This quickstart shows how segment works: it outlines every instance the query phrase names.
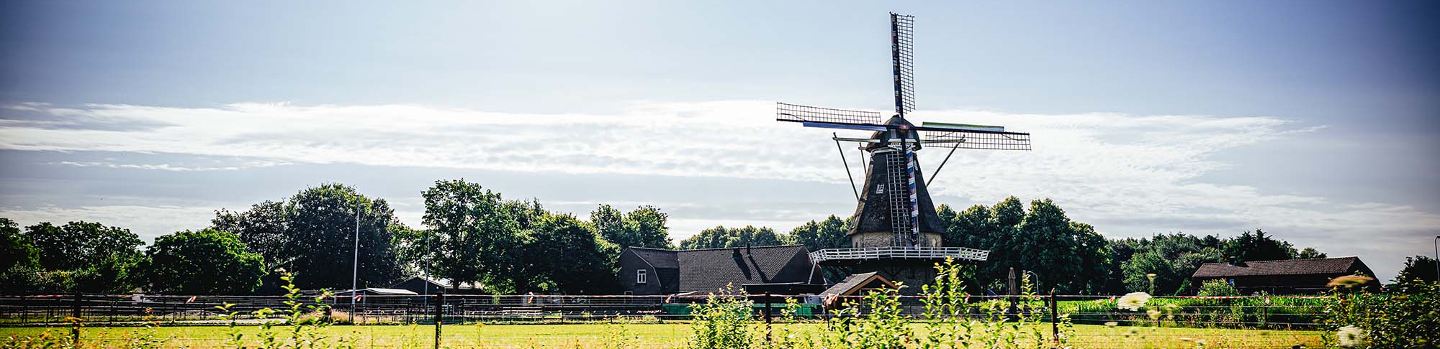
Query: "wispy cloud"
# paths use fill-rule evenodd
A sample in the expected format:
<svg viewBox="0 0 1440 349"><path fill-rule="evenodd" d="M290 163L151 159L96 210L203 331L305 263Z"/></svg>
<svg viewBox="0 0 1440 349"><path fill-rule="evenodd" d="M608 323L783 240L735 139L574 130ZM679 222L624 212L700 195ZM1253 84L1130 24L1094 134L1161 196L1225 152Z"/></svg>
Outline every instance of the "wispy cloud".
<svg viewBox="0 0 1440 349"><path fill-rule="evenodd" d="M692 103L638 103L616 114L522 114L404 105L314 105L243 103L214 108L185 108L124 105L88 105L71 109L39 104L12 106L1 113L27 113L26 122L0 122L0 149L39 151L91 151L163 153L236 158L236 164L176 167L159 164L101 163L66 163L72 166L98 166L176 171L211 171L294 163L344 163L380 166L466 168L487 170L720 177L848 183L828 132L774 121L772 102L720 101ZM1206 174L1232 170L1215 155L1288 137L1307 137L1320 125L1298 125L1280 118L1259 116L1135 115L1100 113L1049 115L967 110L930 110L915 113L916 119L1005 125L1011 129L1034 133L1033 152L959 151L931 186L936 195L989 204L1007 195L1055 198L1075 219L1090 222L1111 235L1132 236L1158 232L1235 233L1241 229L1264 228L1302 245L1366 254L1406 250L1403 240L1423 237L1426 230L1440 225L1440 215L1406 206L1381 203L1334 202L1321 193L1272 192L1243 183L1215 183L1202 180ZM733 214L706 216L698 208L695 216L677 217L677 224L698 227L715 222L740 223ZM754 217L757 223L798 222L819 217L800 217L800 209L793 214L772 213ZM921 153L927 174L945 154L933 148ZM46 116L66 120L68 127L43 126ZM153 127L100 127L131 123ZM855 168L858 161L853 150L847 155Z"/></svg>

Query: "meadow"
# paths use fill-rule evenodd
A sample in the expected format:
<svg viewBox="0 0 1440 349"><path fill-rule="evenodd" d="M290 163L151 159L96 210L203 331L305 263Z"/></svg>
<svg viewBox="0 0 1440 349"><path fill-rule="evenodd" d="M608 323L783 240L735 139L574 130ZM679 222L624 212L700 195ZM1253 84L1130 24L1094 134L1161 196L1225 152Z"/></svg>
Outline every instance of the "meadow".
<svg viewBox="0 0 1440 349"><path fill-rule="evenodd" d="M607 323L524 325L447 325L442 327L442 345L448 348L605 348L617 343L620 336L628 337L625 348L685 348L692 330L689 322L670 322L661 324L611 324ZM1297 345L1313 348L1321 347L1320 332L1312 331L1134 327L1092 325L1076 325L1072 346L1081 348L1287 348ZM177 327L90 327L81 330L81 347L92 348L127 347L139 338L149 335L159 339L162 348L227 348L227 328L223 326L181 326ZM434 346L434 327L415 325L377 325L373 326L331 326L320 329L321 335L360 348L430 348ZM58 336L69 336L69 328L0 328L0 340L8 344L1 347L17 344L15 338L22 336L37 336L46 331ZM777 334L783 328L802 333L822 330L823 325L812 323L776 325L774 330ZM244 333L250 348L256 345L258 326L238 327ZM926 326L919 322L910 324L916 336L925 336ZM757 326L755 333L763 338L764 326ZM1042 326L1041 331L1048 333L1048 326Z"/></svg>

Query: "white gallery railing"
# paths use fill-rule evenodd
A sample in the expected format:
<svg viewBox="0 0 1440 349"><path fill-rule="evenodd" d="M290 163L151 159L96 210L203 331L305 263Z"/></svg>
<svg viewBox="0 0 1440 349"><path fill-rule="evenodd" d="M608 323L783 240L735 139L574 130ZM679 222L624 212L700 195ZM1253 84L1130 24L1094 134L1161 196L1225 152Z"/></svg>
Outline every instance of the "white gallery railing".
<svg viewBox="0 0 1440 349"><path fill-rule="evenodd" d="M825 249L809 253L813 262L817 263L829 260L856 260L890 258L907 259L942 259L946 257L952 257L958 260L986 261L989 251L962 247L900 247L845 248Z"/></svg>

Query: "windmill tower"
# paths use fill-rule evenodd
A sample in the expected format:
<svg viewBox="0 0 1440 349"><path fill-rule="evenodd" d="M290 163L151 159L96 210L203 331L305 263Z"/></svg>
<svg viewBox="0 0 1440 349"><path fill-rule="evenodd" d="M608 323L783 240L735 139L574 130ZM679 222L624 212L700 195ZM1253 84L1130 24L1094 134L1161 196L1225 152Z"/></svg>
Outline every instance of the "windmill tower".
<svg viewBox="0 0 1440 349"><path fill-rule="evenodd" d="M883 120L881 112L816 107L782 103L777 103L777 121L800 122L803 126L848 130L873 131L868 138L850 138L831 135L845 159L841 142L857 143L862 152L862 160L869 158L863 186L857 189L851 184L858 202L849 236L852 247L819 250L811 253L811 259L822 266L839 268L850 273L877 272L891 280L902 281L912 286L901 292L912 294L934 277L932 263L950 257L963 261L982 262L988 257L988 251L961 247L945 247L942 238L946 223L937 215L915 153L925 146L949 149L949 153L932 174L932 179L957 149L1030 150L1029 133L1008 132L1000 126L924 122L918 127L906 119L906 114L914 110L913 57L913 16L891 13L891 48L895 114Z"/></svg>

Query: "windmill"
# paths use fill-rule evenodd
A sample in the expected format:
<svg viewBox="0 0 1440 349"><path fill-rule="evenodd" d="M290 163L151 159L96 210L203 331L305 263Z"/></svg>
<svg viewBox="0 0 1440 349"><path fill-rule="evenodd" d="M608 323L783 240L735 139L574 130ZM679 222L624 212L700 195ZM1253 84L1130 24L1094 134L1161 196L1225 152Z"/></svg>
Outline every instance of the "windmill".
<svg viewBox="0 0 1440 349"><path fill-rule="evenodd" d="M891 13L891 48L895 114L883 120L881 112L841 109L777 103L777 120L801 123L803 127L872 131L869 137L859 138L831 135L840 150L849 177L850 172L841 142L858 143L862 153L862 164L869 157L863 189L856 189L851 176L852 189L858 202L850 232L851 248L826 249L810 253L812 260L824 266L843 266L855 271L878 271L891 280L917 279L925 283L929 263L948 257L963 261L985 261L989 251L959 247L943 247L941 235L946 225L939 217L931 200L915 153L923 147L949 148L949 153L930 177L934 178L957 149L1030 150L1029 133L1009 132L1000 126L923 122L918 127L905 118L914 109L913 56L913 16Z"/></svg>

